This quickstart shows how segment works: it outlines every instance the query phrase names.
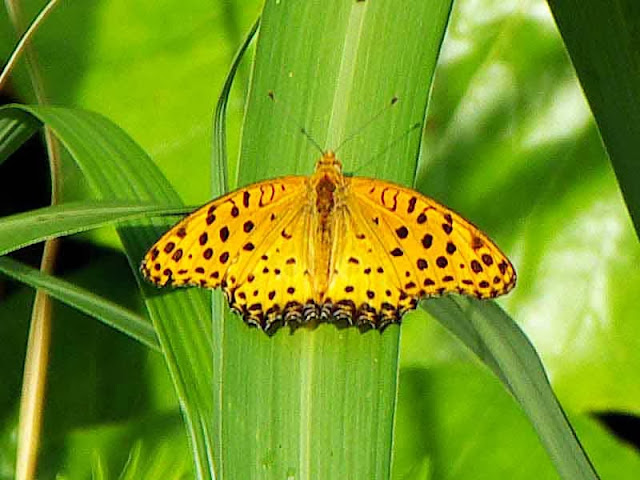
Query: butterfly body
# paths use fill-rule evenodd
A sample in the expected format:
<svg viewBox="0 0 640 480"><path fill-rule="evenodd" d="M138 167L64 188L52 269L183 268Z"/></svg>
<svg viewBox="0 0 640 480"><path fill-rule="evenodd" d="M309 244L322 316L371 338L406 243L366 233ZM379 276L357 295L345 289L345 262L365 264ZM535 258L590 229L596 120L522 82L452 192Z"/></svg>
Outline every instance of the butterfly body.
<svg viewBox="0 0 640 480"><path fill-rule="evenodd" d="M382 329L391 323L399 323L403 314L416 307L419 298L456 293L491 299L507 292L515 285L516 275L511 263L490 239L462 217L431 199L407 188L384 181L362 177L344 177L340 161L330 151L323 154L311 176L289 176L257 183L232 192L203 206L174 226L145 255L141 269L147 280L159 286L193 285L208 288L222 287L231 307L249 323L273 334L280 326L324 322Z"/></svg>
<svg viewBox="0 0 640 480"><path fill-rule="evenodd" d="M314 301L318 304L323 304L325 300L324 296L329 284L332 267L332 244L336 229L336 217L335 212L336 208L342 208L341 199L344 194L345 184L341 164L331 152L323 156L316 168L315 174L309 178L307 186L307 197L309 201L307 210L311 225L312 236L309 247L308 256L312 261L314 268L309 274L314 285Z"/></svg>

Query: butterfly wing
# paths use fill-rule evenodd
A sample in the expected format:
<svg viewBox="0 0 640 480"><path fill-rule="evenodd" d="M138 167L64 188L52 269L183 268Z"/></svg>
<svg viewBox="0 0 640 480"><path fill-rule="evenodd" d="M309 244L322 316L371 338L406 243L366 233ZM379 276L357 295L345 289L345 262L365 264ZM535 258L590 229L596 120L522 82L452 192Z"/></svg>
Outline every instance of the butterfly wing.
<svg viewBox="0 0 640 480"><path fill-rule="evenodd" d="M454 292L482 298L493 298L508 292L515 285L516 275L512 264L491 240L468 221L433 200L407 188L378 180L356 177L349 179L332 214L334 228L332 245L315 244L314 235L318 228L317 206L308 178L291 176L259 183L238 190L211 202L176 224L145 255L141 268L146 279L157 285L194 285L209 288L222 287L231 307L242 315L245 321L272 332L285 323L295 324L316 320L341 321L382 328L389 323L398 322L405 311L415 308L419 298ZM318 269L318 255L330 257L330 270L326 273ZM329 277L326 284L320 279L325 273Z"/></svg>
<svg viewBox="0 0 640 480"><path fill-rule="evenodd" d="M488 237L468 221L435 201L412 190L386 182L353 176L345 193L344 207L343 233L336 241L336 271L341 273L333 277L328 294L332 299L340 298L352 310L355 322L380 328L391 322L397 322L405 311L415 308L418 298L454 292L481 298L493 298L508 292L515 285L516 275L512 264Z"/></svg>
<svg viewBox="0 0 640 480"><path fill-rule="evenodd" d="M311 270L313 259L308 237L312 211L309 203L303 201L304 197L297 197L283 209L279 208L278 213L283 212L280 221L274 221L269 230L259 236L256 232L254 255L239 257L238 261L229 267L222 287L232 308L243 316L248 323L258 325L268 333L274 332L284 324L296 325L313 320L319 316L316 306L317 302Z"/></svg>
<svg viewBox="0 0 640 480"><path fill-rule="evenodd" d="M379 215L367 210L363 211L351 202L347 202L336 211L336 234L332 258L334 259L333 269L325 300L333 306L333 316L340 320L363 327L381 328L393 321L398 321L402 313L399 306L405 299L400 273L408 268L407 260L403 258L396 260L385 253L387 248L376 231L379 227L373 222L380 221Z"/></svg>
<svg viewBox="0 0 640 480"><path fill-rule="evenodd" d="M303 234L292 235L291 230L303 230L308 209L306 177L290 176L254 184L230 193L205 205L179 222L167 232L149 250L142 261L141 270L146 279L158 286L172 285L179 286L193 285L208 288L222 287L232 308L240 311L248 322L262 324L270 313L270 318L276 319L276 312L285 310L286 292L290 285L300 282L298 289L304 290L296 268L287 262L292 257L303 262L307 254L301 251L304 245Z"/></svg>

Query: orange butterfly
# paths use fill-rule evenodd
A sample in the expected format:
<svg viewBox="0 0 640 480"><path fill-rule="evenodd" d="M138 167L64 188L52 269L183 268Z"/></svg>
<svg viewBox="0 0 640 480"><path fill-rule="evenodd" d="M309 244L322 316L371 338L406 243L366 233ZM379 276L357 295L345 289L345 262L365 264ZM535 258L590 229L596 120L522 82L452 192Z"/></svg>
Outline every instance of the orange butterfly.
<svg viewBox="0 0 640 480"><path fill-rule="evenodd" d="M516 274L511 262L487 236L462 217L433 200L410 189L377 179L343 176L341 162L328 150L319 160L312 176L288 176L256 183L237 190L208 203L172 227L145 255L141 268L146 279L158 286L194 285L209 288L221 287L232 309L242 315L246 322L273 334L280 326L324 322L382 329L392 323L399 323L404 312L415 308L420 298L454 292L486 299L507 293L515 286Z"/></svg>

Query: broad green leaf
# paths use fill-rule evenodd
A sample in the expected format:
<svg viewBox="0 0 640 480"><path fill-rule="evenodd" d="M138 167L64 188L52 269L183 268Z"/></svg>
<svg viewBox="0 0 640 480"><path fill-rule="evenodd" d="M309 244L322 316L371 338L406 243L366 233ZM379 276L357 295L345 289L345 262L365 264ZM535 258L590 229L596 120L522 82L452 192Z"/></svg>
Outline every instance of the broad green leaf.
<svg viewBox="0 0 640 480"><path fill-rule="evenodd" d="M336 148L352 134L356 136L337 151L347 170L412 184L419 141L418 131L409 132L410 126L424 119L428 91L449 11L450 2L405 2L400 10L395 1L339 2L269 2L265 6L260 28L252 84L243 131L238 185L273 176L299 173L310 174L320 153L299 131L303 126L322 148ZM225 323L221 338L215 337L214 349L224 352L221 432L222 458L219 472L222 478L389 478L393 418L396 390L399 327L389 327L383 334L373 331L363 334L352 328L340 331L327 324L312 331L302 328L291 334L283 329L270 339L260 331L250 330L233 316ZM382 114L366 127L366 123L382 110ZM395 96L400 100L392 107L388 107Z"/></svg>
<svg viewBox="0 0 640 480"><path fill-rule="evenodd" d="M635 0L590 1L584 2L573 0L548 0L580 82L583 88L608 153L628 209L635 225L636 234L640 239L640 162L637 155L640 148L640 64L640 3Z"/></svg>

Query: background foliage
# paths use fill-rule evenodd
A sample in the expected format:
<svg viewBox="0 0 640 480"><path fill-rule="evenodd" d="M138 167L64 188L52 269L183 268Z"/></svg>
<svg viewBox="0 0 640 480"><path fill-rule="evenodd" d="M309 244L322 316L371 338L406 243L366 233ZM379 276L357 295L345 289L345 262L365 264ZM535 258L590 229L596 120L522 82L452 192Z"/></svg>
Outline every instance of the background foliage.
<svg viewBox="0 0 640 480"><path fill-rule="evenodd" d="M519 286L502 304L514 316L540 352L558 396L602 478L634 478L640 468L638 452L614 435L593 416L604 411L638 415L640 394L636 375L640 362L636 301L640 288L640 247L588 107L546 3L529 0L508 2L456 2L436 75L416 187L464 214L493 236L512 258L519 271ZM102 0L98 2L63 2L35 37L51 102L99 111L120 125L151 155L188 204L208 201L212 111L232 56L262 6L257 2L164 2ZM59 473L71 478L87 478L93 469L114 477L126 466L133 478L153 478L153 471L173 472L176 478L189 475L191 464L173 389L159 355L67 307L57 305L42 458L43 479ZM395 451L396 478L533 478L558 478L529 423L498 381L472 359L468 352L423 311L408 316L402 331L401 370ZM0 478L12 478L17 406L32 290L4 279L0 312L0 360L4 366L0 388ZM132 308L142 308L128 266L111 231L103 230L64 242L59 274ZM47 204L46 183L33 173L47 169L34 155L10 158L0 169L0 210L10 213ZM238 90L231 96L230 155L236 156L238 129L249 72L246 67L240 71ZM65 200L83 198L87 190L70 161L65 166ZM2 17L0 49L6 59L15 41L9 23ZM32 101L23 76L19 71L10 94L22 101ZM35 13L41 2L27 2Z"/></svg>

